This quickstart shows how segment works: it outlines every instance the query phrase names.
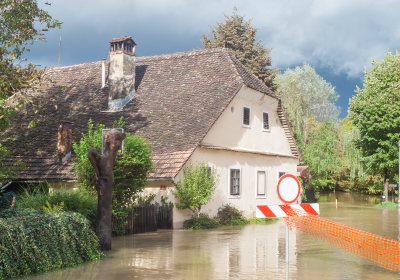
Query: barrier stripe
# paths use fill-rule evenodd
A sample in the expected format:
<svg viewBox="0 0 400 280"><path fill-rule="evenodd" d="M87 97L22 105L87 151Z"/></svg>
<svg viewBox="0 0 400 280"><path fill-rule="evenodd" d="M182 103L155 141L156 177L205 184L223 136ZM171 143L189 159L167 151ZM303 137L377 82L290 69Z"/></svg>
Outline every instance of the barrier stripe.
<svg viewBox="0 0 400 280"><path fill-rule="evenodd" d="M265 206L267 205L257 206L256 209L256 218L267 218L282 217L286 217L296 215L296 216L315 215L319 215L319 204L315 203L311 204L301 204L283 205Z"/></svg>

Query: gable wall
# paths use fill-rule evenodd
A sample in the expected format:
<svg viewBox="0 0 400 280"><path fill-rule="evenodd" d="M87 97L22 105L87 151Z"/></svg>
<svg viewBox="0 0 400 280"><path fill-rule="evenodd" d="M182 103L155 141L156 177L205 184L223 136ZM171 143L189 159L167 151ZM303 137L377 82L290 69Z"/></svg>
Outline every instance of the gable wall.
<svg viewBox="0 0 400 280"><path fill-rule="evenodd" d="M232 101L206 135L201 144L207 144L232 148L248 149L253 150L291 155L290 147L283 128L279 120L277 112L278 100L247 87L244 85L237 95ZM250 128L242 126L243 110L243 105L251 106L251 113ZM269 117L270 131L263 131L262 126L262 110L269 111ZM234 109L233 113L231 110L232 106Z"/></svg>

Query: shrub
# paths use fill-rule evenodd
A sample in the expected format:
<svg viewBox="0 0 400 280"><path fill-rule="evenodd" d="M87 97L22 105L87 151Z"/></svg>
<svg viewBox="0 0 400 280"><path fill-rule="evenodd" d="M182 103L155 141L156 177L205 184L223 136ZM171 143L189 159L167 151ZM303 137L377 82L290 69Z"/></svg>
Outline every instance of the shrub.
<svg viewBox="0 0 400 280"><path fill-rule="evenodd" d="M48 189L48 184L45 183L35 188L31 191L25 190L25 192L17 197L16 203L16 207L23 208L28 208L36 210L42 210L44 205L48 207L47 202L54 208L55 205L61 205L63 202L63 211L68 211L77 212L83 215L90 222L93 229L95 229L97 216L97 193L81 188L73 192L67 192L62 188L50 195L49 193L43 190Z"/></svg>
<svg viewBox="0 0 400 280"><path fill-rule="evenodd" d="M177 209L183 210L186 209L190 209L193 213L195 215L199 216L202 206L208 203L214 193L216 186L218 183L218 174L214 171L211 168L207 163L203 162L199 163L195 162L196 163L190 163L183 169L183 178L176 183L175 182L176 191L173 195L180 201L176 205Z"/></svg>
<svg viewBox="0 0 400 280"><path fill-rule="evenodd" d="M397 203L393 203L390 201L386 201L388 202L384 202L376 205L375 207L385 209L395 209L393 210L397 209L398 205Z"/></svg>
<svg viewBox="0 0 400 280"><path fill-rule="evenodd" d="M184 229L200 230L201 229L210 229L217 228L219 225L218 220L209 217L209 215L204 213L200 213L197 217L197 215L193 215L190 219L184 221L183 225Z"/></svg>
<svg viewBox="0 0 400 280"><path fill-rule="evenodd" d="M239 211L234 205L229 204L225 204L218 209L218 213L217 216L221 225L231 225L229 226L238 225L244 225L248 223L248 222L243 216L243 211Z"/></svg>
<svg viewBox="0 0 400 280"><path fill-rule="evenodd" d="M100 252L98 240L94 232L91 230L89 221L82 214L71 212L47 213L31 209L12 208L0 212L0 248L1 252L0 265L0 279L36 273L42 273L59 268L75 266L88 261L95 261L105 256Z"/></svg>

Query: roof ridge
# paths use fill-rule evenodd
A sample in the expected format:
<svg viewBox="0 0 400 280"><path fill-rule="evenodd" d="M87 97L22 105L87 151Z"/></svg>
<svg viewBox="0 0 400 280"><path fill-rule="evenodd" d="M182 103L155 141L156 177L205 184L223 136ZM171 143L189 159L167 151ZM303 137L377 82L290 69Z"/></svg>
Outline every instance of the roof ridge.
<svg viewBox="0 0 400 280"><path fill-rule="evenodd" d="M213 53L218 53L222 52L223 53L228 51L228 49L224 48L215 48L211 49L203 49L195 50L184 52L180 52L168 54L164 54L152 56L147 56L137 57L137 58L140 62L143 61L150 61L154 60L167 59L185 57L191 56L208 54Z"/></svg>

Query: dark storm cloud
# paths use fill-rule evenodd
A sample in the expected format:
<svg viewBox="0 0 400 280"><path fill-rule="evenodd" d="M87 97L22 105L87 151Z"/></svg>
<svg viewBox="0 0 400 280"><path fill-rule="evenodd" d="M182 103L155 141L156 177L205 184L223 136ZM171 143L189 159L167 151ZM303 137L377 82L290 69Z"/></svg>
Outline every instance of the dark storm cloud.
<svg viewBox="0 0 400 280"><path fill-rule="evenodd" d="M101 60L108 55L108 41L119 36L132 36L138 45L136 50L137 56L143 56L188 51L202 47L200 40L203 33L210 35L210 26L224 19L223 14L231 14L235 5L238 9L238 14L245 15L247 20L253 18L252 25L259 29L257 36L268 47L274 47L270 54L274 67L287 68L307 62L333 77L361 81L366 67L370 68L371 58L381 59L388 49L394 52L400 40L400 28L398 13L400 6L400 1L342 0L325 1L321 0L308 0L270 1L262 0L250 1L222 0L218 1L148 0L144 1L118 0L111 1L107 0L71 0L67 1L53 0L50 6L39 4L55 18L64 23L61 30L51 29L46 35L47 43L40 42L34 45L27 59L44 66L58 65L58 39L62 36L61 66ZM354 93L352 89L347 91L345 101Z"/></svg>

